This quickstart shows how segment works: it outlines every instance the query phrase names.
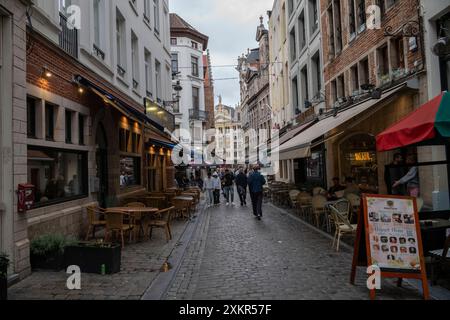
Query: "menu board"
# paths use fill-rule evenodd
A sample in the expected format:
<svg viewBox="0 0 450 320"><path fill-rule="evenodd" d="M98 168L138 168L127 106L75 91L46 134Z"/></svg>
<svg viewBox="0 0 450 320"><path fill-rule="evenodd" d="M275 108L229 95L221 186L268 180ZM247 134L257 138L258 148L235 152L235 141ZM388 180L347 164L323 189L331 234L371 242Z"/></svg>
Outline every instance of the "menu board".
<svg viewBox="0 0 450 320"><path fill-rule="evenodd" d="M355 286L357 266L378 266L381 272L381 278L398 278L398 286L401 286L402 278L421 279L424 299L429 299L429 290L423 255L421 234L416 202L415 198L396 196L363 194L361 202L350 281ZM376 293L375 289L369 287L371 299L375 299Z"/></svg>
<svg viewBox="0 0 450 320"><path fill-rule="evenodd" d="M412 199L384 198L368 197L367 196L366 201L368 216L368 233L370 244L370 249L372 264L378 266L383 270L405 270L421 272L421 263L419 251L419 242L417 232L414 202Z"/></svg>

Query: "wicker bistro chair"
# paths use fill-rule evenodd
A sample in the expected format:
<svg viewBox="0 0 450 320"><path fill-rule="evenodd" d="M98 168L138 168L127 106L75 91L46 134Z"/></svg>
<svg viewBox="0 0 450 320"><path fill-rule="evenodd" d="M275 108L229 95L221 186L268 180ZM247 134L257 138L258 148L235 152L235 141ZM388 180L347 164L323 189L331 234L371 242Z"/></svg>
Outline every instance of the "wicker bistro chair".
<svg viewBox="0 0 450 320"><path fill-rule="evenodd" d="M333 206L330 206L330 212L332 219L335 223L335 234L332 245L332 249L336 246L336 251L339 252L340 245L340 241L343 236L348 234L355 235L357 230L357 224L351 224L349 220L343 215L342 215L340 211Z"/></svg>
<svg viewBox="0 0 450 320"><path fill-rule="evenodd" d="M445 241L443 249L441 249L429 252L429 253L431 257L431 281L432 285L438 284L437 283L437 281L440 274L444 269L445 265L448 265L450 262L450 234Z"/></svg>
<svg viewBox="0 0 450 320"><path fill-rule="evenodd" d="M292 208L296 208L297 207L298 197L299 193L300 195L300 191L298 190L293 190L289 191L289 196L290 204Z"/></svg>
<svg viewBox="0 0 450 320"><path fill-rule="evenodd" d="M128 232L130 236L129 240L131 243L134 228L135 224L133 220L133 216L130 215L122 211L106 210L106 223L105 242L108 242L110 237L114 234L112 233L116 233L120 234L122 247L125 247L124 234ZM127 221L123 221L125 217L127 217Z"/></svg>
<svg viewBox="0 0 450 320"><path fill-rule="evenodd" d="M194 201L183 200L179 199L175 199L174 198L173 203L175 214L175 216L180 219L181 219L185 218L190 219L191 210L192 202Z"/></svg>
<svg viewBox="0 0 450 320"><path fill-rule="evenodd" d="M350 193L346 195L345 198L349 201L351 210L350 209L349 221L352 222L355 216L356 217L357 217L359 212L361 202L360 201L361 197L357 195L352 193Z"/></svg>
<svg viewBox="0 0 450 320"><path fill-rule="evenodd" d="M150 240L152 237L152 232L154 228L161 228L165 230L166 236L166 241L168 242L173 239L172 238L171 223L173 215L175 211L175 207L171 207L158 211L157 216L158 214L158 218L154 220L150 220L148 226L149 231L148 232Z"/></svg>
<svg viewBox="0 0 450 320"><path fill-rule="evenodd" d="M326 218L327 211L326 206L327 199L325 196L321 195L314 195L312 199L312 210L316 226L319 228L321 227L320 222L322 217Z"/></svg>
<svg viewBox="0 0 450 320"><path fill-rule="evenodd" d="M334 218L333 217L330 212L331 208L332 207L337 210L340 214L351 222L351 206L349 201L345 199L342 199L331 205L328 207L327 224L327 228L328 232L331 232L331 225Z"/></svg>
<svg viewBox="0 0 450 320"><path fill-rule="evenodd" d="M139 237L143 229L142 228L143 217L141 213L135 213L133 215L134 231L138 233ZM144 203L140 202L131 202L125 205L125 207L127 207L134 208L132 207L139 208L145 208L146 206ZM136 233L134 236L135 236L136 239Z"/></svg>
<svg viewBox="0 0 450 320"><path fill-rule="evenodd" d="M307 220L310 220L311 215L312 211L312 198L313 198L310 194L305 192L302 192L298 194L297 199L297 208L300 216Z"/></svg>
<svg viewBox="0 0 450 320"><path fill-rule="evenodd" d="M146 205L146 207L161 209L167 208L168 206L167 202L168 202L166 197L154 196L150 196L152 197L146 197L142 199L144 201Z"/></svg>
<svg viewBox="0 0 450 320"><path fill-rule="evenodd" d="M88 220L89 225L85 240L87 241L89 240L89 236L92 231L92 238L96 239L95 238L95 233L97 228L100 227L106 227L106 222L104 219L105 211L106 210L97 206L90 206L86 208Z"/></svg>

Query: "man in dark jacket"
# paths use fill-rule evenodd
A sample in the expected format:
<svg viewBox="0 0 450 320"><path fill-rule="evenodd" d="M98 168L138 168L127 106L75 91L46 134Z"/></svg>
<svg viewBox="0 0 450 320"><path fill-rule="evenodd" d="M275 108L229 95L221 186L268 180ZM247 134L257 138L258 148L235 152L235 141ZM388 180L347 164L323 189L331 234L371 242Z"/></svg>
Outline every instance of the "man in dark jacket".
<svg viewBox="0 0 450 320"><path fill-rule="evenodd" d="M244 172L243 169L240 169L238 174L235 180L241 204L241 206L245 206L247 205L246 201L247 195L247 191L248 181L247 177Z"/></svg>
<svg viewBox="0 0 450 320"><path fill-rule="evenodd" d="M225 196L227 202L226 205L234 205L234 182L235 178L233 173L226 169L225 174L223 178L223 189Z"/></svg>
<svg viewBox="0 0 450 320"><path fill-rule="evenodd" d="M261 175L259 166L255 166L253 171L250 175L248 179L248 184L250 192L253 208L253 213L260 221L263 215L262 213L263 191L263 187L266 183L265 178Z"/></svg>

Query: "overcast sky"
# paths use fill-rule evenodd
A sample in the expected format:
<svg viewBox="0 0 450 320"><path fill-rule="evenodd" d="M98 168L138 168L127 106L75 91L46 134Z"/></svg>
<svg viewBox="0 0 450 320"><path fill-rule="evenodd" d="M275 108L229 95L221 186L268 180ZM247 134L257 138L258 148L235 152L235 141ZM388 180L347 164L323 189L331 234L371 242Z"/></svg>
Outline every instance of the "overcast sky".
<svg viewBox="0 0 450 320"><path fill-rule="evenodd" d="M272 9L273 0L169 0L170 11L179 15L199 31L209 36L209 47L211 58L211 62L213 66L226 65L236 65L238 56L243 53L247 52L247 48L256 48L258 44L255 39L257 26L259 25L259 17L263 15L266 28L268 20L267 11ZM238 104L240 99L239 80L217 81L215 83L216 105L218 101L217 95L222 95L224 104L234 106ZM213 79L228 78L237 78L238 74L235 68L230 67L226 68L213 68Z"/></svg>

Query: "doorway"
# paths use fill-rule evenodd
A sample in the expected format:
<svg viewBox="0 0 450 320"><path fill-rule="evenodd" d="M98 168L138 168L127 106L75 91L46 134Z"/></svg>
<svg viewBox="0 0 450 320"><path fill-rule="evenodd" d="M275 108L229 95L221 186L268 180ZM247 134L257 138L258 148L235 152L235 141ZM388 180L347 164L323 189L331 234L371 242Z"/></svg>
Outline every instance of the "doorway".
<svg viewBox="0 0 450 320"><path fill-rule="evenodd" d="M96 176L99 182L98 187L97 201L101 207L106 208L108 205L107 200L109 195L108 182L108 151L106 133L103 124L99 123L96 134L96 143L97 147L96 154L96 161L97 171Z"/></svg>

